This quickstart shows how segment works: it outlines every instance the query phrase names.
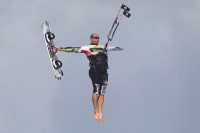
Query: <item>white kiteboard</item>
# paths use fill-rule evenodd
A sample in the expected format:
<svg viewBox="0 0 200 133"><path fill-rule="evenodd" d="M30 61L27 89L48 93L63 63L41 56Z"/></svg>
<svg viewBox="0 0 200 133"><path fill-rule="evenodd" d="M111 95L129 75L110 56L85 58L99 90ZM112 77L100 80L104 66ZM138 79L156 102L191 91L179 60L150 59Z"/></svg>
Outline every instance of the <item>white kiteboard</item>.
<svg viewBox="0 0 200 133"><path fill-rule="evenodd" d="M43 33L45 42L49 57L51 64L52 67L55 75L55 78L59 80L62 79L63 75L63 71L61 70L62 64L62 63L58 58L55 51L54 52L53 48L55 45L53 41L55 39L55 35L50 31L50 27L48 22L46 20L42 25Z"/></svg>

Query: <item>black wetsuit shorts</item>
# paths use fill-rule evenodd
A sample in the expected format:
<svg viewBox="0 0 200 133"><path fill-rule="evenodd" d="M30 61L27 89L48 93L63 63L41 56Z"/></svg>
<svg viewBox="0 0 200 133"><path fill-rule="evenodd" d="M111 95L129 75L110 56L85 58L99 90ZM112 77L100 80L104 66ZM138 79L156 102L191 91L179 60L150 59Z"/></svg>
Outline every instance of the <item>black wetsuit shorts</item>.
<svg viewBox="0 0 200 133"><path fill-rule="evenodd" d="M105 92L105 90L107 86L108 80L108 76L107 69L99 71L98 70L90 69L89 71L89 75L92 81L93 89L93 93L102 94L106 93Z"/></svg>

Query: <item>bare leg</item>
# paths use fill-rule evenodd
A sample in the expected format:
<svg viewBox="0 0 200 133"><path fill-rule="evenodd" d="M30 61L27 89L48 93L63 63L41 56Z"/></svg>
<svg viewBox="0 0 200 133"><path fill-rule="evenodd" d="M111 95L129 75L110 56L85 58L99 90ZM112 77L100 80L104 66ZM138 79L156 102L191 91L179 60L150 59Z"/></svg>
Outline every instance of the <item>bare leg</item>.
<svg viewBox="0 0 200 133"><path fill-rule="evenodd" d="M104 95L100 95L98 101L98 105L97 103L98 108L97 108L99 116L98 120L101 122L103 121L102 109L103 107L104 99Z"/></svg>
<svg viewBox="0 0 200 133"><path fill-rule="evenodd" d="M98 95L95 93L93 93L92 96L92 100L94 109L94 113L95 119L98 119L98 105L99 95Z"/></svg>

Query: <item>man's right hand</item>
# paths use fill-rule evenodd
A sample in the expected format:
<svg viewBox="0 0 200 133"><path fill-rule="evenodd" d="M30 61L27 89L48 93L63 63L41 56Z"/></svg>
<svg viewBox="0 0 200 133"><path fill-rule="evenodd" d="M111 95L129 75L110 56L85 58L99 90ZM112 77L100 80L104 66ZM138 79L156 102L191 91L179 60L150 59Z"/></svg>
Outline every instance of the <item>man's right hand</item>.
<svg viewBox="0 0 200 133"><path fill-rule="evenodd" d="M57 53L55 52L60 51L60 47L58 46L54 46L53 49L54 53Z"/></svg>

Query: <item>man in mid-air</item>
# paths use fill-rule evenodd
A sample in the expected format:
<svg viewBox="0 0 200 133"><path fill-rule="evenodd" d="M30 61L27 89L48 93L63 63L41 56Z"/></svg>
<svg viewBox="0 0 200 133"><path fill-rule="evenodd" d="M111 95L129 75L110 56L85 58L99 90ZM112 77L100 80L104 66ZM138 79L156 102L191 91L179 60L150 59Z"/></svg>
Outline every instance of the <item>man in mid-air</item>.
<svg viewBox="0 0 200 133"><path fill-rule="evenodd" d="M81 53L85 53L87 57L89 60L90 69L89 70L89 75L91 79L93 87L92 102L93 102L94 112L93 114L95 119L100 122L103 122L104 120L102 112L102 107L103 107L105 91L108 83L108 75L107 71L108 67L108 59L107 52L112 51L117 51L124 50L118 47L110 47L106 48L100 45L99 44L99 36L97 33L93 33L90 37L91 43L90 45L79 47L66 47L54 46L54 50L56 51L69 52Z"/></svg>

